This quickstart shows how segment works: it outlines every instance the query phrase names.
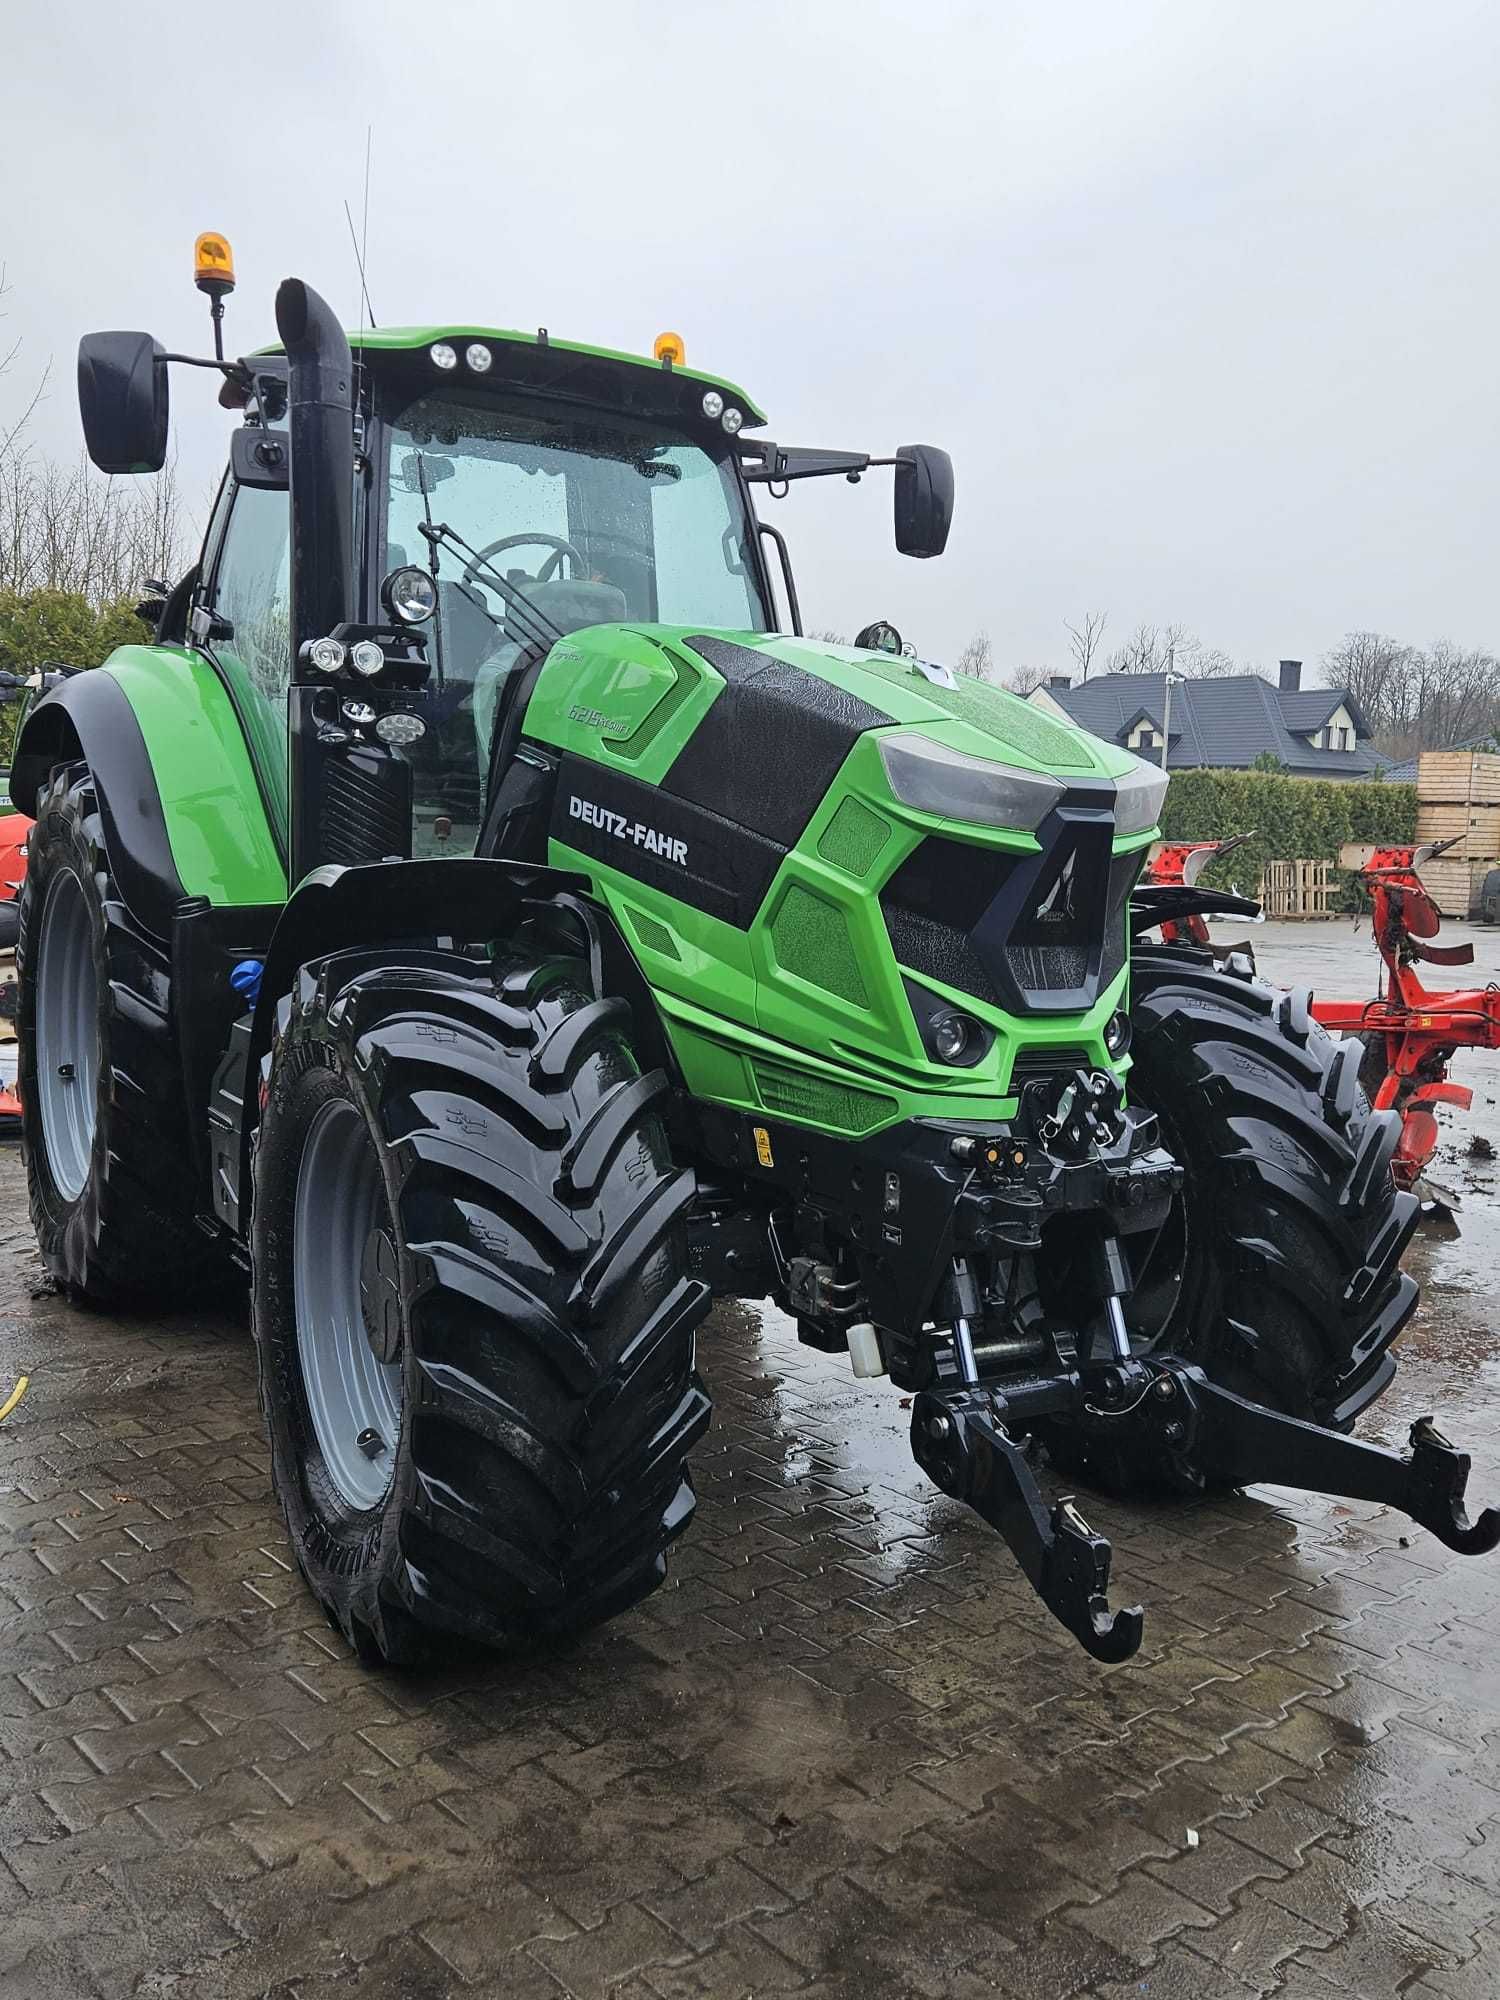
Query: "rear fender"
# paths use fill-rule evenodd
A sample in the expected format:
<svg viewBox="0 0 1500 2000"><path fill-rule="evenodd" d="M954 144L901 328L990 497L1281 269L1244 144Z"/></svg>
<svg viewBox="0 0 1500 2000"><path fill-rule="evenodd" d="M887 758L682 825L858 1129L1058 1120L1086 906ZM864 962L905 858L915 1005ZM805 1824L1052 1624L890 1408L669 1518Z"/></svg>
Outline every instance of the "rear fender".
<svg viewBox="0 0 1500 2000"><path fill-rule="evenodd" d="M56 765L83 760L93 775L111 873L133 920L164 945L170 940L175 906L185 898L204 898L215 907L279 905L287 896L284 866L237 712L221 679L201 657L178 647L129 646L118 649L103 667L72 675L32 707L19 736L13 766L10 794L18 809L34 817L38 798Z"/></svg>

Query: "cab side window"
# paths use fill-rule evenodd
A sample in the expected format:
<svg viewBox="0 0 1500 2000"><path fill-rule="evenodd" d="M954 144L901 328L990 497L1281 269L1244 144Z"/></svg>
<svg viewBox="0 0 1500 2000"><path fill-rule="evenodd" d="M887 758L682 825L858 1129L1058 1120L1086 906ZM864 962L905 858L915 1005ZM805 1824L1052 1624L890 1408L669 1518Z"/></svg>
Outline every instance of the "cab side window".
<svg viewBox="0 0 1500 2000"><path fill-rule="evenodd" d="M271 703L283 702L290 679L290 516L288 492L240 486L234 496L211 583L207 606L226 629L209 641L215 654L227 666L239 665L254 688Z"/></svg>

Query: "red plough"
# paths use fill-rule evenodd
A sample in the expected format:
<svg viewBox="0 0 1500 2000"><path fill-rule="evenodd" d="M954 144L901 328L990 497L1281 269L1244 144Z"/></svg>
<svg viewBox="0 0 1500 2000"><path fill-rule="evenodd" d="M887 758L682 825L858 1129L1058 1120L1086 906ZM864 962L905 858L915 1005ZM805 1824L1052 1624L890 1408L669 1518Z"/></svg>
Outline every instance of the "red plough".
<svg viewBox="0 0 1500 2000"><path fill-rule="evenodd" d="M1402 1118L1402 1132L1392 1164L1398 1185L1435 1197L1421 1178L1439 1140L1435 1106L1472 1107L1472 1089L1449 1081L1448 1067L1457 1048L1500 1049L1500 986L1449 990L1425 987L1418 965L1458 966L1473 963L1473 944L1434 945L1442 918L1418 875L1421 866L1456 843L1452 841L1375 849L1358 872L1371 901L1374 938L1384 969L1376 998L1359 1001L1312 998L1312 1016L1335 1033L1357 1036L1366 1048L1359 1078L1376 1109L1394 1108ZM1144 880L1152 890L1177 892L1159 899L1157 925L1168 940L1211 945L1206 913L1235 901L1209 892L1196 899L1190 893L1207 863L1250 838L1243 833L1221 842L1178 843L1163 847L1149 864Z"/></svg>
<svg viewBox="0 0 1500 2000"><path fill-rule="evenodd" d="M1399 1185L1416 1187L1439 1139L1434 1107L1443 1104L1466 1110L1472 1106L1472 1089L1448 1081L1448 1065L1458 1047L1500 1049L1500 987L1434 990L1424 986L1417 968L1421 963L1454 967L1473 963L1473 943L1442 946L1432 943L1442 919L1418 875L1422 865L1456 843L1450 842L1377 849L1360 871L1360 879L1372 899L1374 938L1385 968L1378 997L1365 1003L1314 999L1313 1016L1336 1032L1359 1035L1367 1051L1360 1077L1376 1109L1396 1108L1404 1124L1392 1166Z"/></svg>

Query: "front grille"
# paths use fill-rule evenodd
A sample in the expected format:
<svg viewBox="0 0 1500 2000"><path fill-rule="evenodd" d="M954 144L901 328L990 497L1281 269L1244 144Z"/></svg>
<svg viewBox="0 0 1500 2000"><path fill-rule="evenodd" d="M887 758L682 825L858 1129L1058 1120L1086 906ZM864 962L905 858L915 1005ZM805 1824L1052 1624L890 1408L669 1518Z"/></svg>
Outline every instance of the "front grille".
<svg viewBox="0 0 1500 2000"><path fill-rule="evenodd" d="M1034 1045L1018 1049L1013 1061L1009 1085L1015 1091L1031 1080L1095 1067L1095 1060L1083 1045Z"/></svg>
<svg viewBox="0 0 1500 2000"><path fill-rule="evenodd" d="M996 1006L1003 1004L970 934L1004 885L1013 867L1013 857L934 835L922 841L886 884L879 899L897 962L913 971Z"/></svg>
<svg viewBox="0 0 1500 2000"><path fill-rule="evenodd" d="M1037 831L1041 849L1035 855L1013 856L935 835L924 840L893 875L880 897L893 952L901 966L993 1005L1022 1014L1078 1013L1091 1006L1125 963L1127 901L1142 858L1136 854L1112 859L1113 813L1064 803Z"/></svg>

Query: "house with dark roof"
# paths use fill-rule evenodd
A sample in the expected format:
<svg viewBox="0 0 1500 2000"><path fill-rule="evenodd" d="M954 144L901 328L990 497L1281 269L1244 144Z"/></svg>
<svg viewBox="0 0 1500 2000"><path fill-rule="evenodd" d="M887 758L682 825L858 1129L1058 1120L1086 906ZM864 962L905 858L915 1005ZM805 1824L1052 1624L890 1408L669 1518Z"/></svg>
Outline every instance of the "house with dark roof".
<svg viewBox="0 0 1500 2000"><path fill-rule="evenodd" d="M1056 675L1029 697L1033 703L1151 761L1160 762L1165 731L1167 769L1217 768L1250 769L1269 752L1294 776L1363 779L1386 762L1368 746L1372 730L1347 689L1301 689L1301 661L1281 661L1278 686L1255 673L1173 681L1168 711L1165 674L1108 673L1075 685Z"/></svg>

